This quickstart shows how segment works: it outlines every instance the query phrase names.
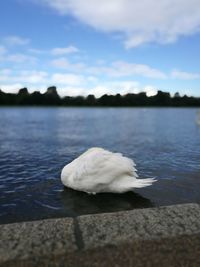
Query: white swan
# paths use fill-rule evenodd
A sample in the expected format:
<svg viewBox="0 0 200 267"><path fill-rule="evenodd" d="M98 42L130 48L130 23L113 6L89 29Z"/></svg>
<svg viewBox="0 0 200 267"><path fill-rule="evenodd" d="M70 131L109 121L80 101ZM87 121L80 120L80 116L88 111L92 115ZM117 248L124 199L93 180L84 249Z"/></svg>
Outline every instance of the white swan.
<svg viewBox="0 0 200 267"><path fill-rule="evenodd" d="M64 167L61 173L61 180L64 185L73 189L86 192L90 194L94 194L102 192L106 192L121 193L125 192L130 191L135 188L139 188L149 186L156 181L154 178L141 179L137 179L138 176L136 172L135 163L130 159L126 157L119 153L113 153L109 151L105 150L101 148L91 148L76 159Z"/></svg>

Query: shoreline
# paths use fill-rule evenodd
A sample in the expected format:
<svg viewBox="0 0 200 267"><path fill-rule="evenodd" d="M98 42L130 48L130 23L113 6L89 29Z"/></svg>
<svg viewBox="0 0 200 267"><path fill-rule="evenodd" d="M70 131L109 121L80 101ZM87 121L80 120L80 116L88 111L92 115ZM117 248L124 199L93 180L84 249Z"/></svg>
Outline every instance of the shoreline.
<svg viewBox="0 0 200 267"><path fill-rule="evenodd" d="M200 110L200 105L198 106L144 106L146 105L142 106L111 106L113 105L107 106L99 106L101 105L95 106L91 106L83 105L85 106L68 105L64 106L66 105L0 105L0 108L78 108L82 109L80 108L86 109L84 108L93 109L97 108L104 109L109 109L113 108L120 109L156 109L196 109Z"/></svg>

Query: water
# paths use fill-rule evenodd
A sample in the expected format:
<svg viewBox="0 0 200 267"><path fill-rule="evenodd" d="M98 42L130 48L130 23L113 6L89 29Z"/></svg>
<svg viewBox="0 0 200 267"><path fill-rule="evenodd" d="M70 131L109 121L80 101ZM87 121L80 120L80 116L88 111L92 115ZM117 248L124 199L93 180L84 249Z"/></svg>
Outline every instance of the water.
<svg viewBox="0 0 200 267"><path fill-rule="evenodd" d="M34 108L0 108L0 223L6 223L56 217L73 216L84 214L115 211L180 203L196 202L200 203L200 129L195 122L197 109L153 108ZM112 151L120 152L136 161L139 176L143 178L148 177L156 177L159 181L152 186L124 194L101 194L94 196L64 188L60 181L60 174L62 167L87 149L93 146L98 146L106 148Z"/></svg>

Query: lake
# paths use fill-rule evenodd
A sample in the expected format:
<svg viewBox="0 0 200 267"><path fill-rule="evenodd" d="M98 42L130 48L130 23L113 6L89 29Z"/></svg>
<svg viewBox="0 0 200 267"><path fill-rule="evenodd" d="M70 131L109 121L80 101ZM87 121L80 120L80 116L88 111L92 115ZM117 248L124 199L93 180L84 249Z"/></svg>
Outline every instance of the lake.
<svg viewBox="0 0 200 267"><path fill-rule="evenodd" d="M33 108L14 108L6 107L0 109L0 223L6 223L56 217L75 216L82 214L117 211L181 203L196 202L200 203L200 128L196 123L197 109L171 108ZM92 146L105 148L115 152L120 152L134 160L137 165L138 173L141 178L155 177L159 180L150 187L140 189L124 194L105 194L91 195L64 188L60 180L60 173L64 165L70 162L86 150Z"/></svg>

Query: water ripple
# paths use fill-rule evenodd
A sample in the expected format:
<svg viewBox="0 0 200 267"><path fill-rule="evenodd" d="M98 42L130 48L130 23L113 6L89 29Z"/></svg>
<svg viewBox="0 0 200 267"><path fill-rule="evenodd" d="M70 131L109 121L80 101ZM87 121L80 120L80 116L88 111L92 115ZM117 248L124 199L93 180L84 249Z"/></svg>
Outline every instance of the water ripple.
<svg viewBox="0 0 200 267"><path fill-rule="evenodd" d="M159 181L156 185L145 190L140 190L141 195L148 198L149 202L143 199L137 198L144 206L168 204L187 202L200 202L200 130L195 125L196 109L128 109L117 109L113 108L107 109L96 108L92 109L64 108L0 108L0 130L0 222L11 222L17 220L35 219L83 214L91 212L106 211L135 207L138 203L133 204L129 196L108 197L100 196L93 198L84 194L64 189L60 181L60 172L64 165L70 162L80 154L90 147L99 146L115 151L119 151L131 158L137 163L138 172L141 177L156 177ZM110 201L107 207L102 203L105 199Z"/></svg>

